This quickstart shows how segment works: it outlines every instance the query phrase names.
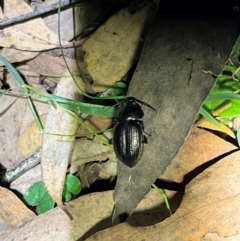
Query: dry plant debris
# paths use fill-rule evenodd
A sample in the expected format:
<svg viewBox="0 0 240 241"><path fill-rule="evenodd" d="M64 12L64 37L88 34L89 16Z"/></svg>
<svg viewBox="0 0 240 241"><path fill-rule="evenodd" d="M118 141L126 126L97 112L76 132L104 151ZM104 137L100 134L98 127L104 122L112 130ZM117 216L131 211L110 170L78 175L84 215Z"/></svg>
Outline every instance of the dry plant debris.
<svg viewBox="0 0 240 241"><path fill-rule="evenodd" d="M238 231L240 227L239 212L238 207L240 202L238 185L239 181L239 152L226 157L204 171L187 185L186 193L179 208L173 216L160 223L147 227L132 227L124 223L110 229L110 218L114 204L112 192L96 193L78 198L67 205L67 210L74 218L72 222L60 208L56 208L47 213L37 217L10 191L5 188L0 187L0 240L22 240L26 238L33 240L52 240L58 238L58 240L83 240L104 228L108 229L93 236L90 240L137 240L141 239L152 240L185 240L187 236L192 240L239 240ZM85 57L88 71L95 78L94 91L101 91L123 76L135 61L133 57L138 45L142 40L139 34L147 14L147 8L143 8L138 15L130 15L127 10L123 10L111 18L84 43ZM0 30L1 37L0 42L1 49L0 53L12 63L20 63L26 60L27 71L21 70L26 76L27 82L44 91L38 80L42 72L59 75L68 74L61 57L50 55L45 51L59 46L57 35L39 18ZM4 96L1 100L1 122L0 145L2 147L1 164L9 170L41 146L41 137L34 143L27 140L37 139L33 121L25 100ZM224 154L236 150L235 146L212 134L194 127L185 144L162 177L180 182L190 173L196 177L198 167ZM64 161L56 165L61 160L56 158L50 166L48 158L43 157L42 162L43 175L49 191L60 205L62 201L60 195L64 176L69 162L67 157L71 155L72 142L66 148ZM69 130L66 126L68 121L59 113L50 114L56 111L53 107L50 113L49 106L45 104L35 103L39 114L44 116L49 113L46 131L64 134L75 133L78 124L69 122ZM164 201L152 190L139 205L134 218L146 225L146 216L140 212L155 210L150 218L160 221L158 215L166 215L158 209ZM32 11L24 1L11 0L5 2L4 16L9 18ZM60 95L75 99L73 86L69 90L69 78L62 78L58 86ZM33 179L39 181L41 173L38 165L25 179L19 180L21 186L27 185L18 191L24 192ZM49 139L50 145L44 140L46 153L56 145L61 145L62 137L57 137L55 143L49 135L43 139ZM82 164L94 159L86 156L80 157L76 155L73 166L75 170ZM73 74L79 75L74 59L66 58ZM95 151L92 155L104 158L111 155L103 147L99 153ZM8 82L14 90L20 91L20 88L9 75ZM47 77L50 83L59 83L59 78ZM168 195L171 199L174 207L174 192L169 192ZM62 41L64 46L72 46L70 42ZM64 130L58 125L65 122ZM124 28L119 28L119 21L123 24ZM108 126L110 122L104 123L100 126ZM95 122L100 124L100 119L95 118ZM116 171L116 166L108 173ZM128 38L130 31L132 38ZM12 182L12 188L16 187Z"/></svg>

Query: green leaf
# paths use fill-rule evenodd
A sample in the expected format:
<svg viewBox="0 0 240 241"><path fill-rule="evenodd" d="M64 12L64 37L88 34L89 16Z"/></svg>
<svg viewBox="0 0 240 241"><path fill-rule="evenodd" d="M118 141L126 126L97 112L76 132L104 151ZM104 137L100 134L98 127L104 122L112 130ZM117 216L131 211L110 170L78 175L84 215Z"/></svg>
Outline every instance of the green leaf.
<svg viewBox="0 0 240 241"><path fill-rule="evenodd" d="M25 193L23 197L26 202L30 205L35 206L33 205L38 205L36 211L39 214L45 213L53 208L55 203L54 201L47 192L45 187L42 181L38 182L37 182L30 187Z"/></svg>
<svg viewBox="0 0 240 241"><path fill-rule="evenodd" d="M240 46L240 36L237 41L233 47L232 52L230 57L232 61L234 61L239 62L239 58Z"/></svg>
<svg viewBox="0 0 240 241"><path fill-rule="evenodd" d="M63 195L62 195L64 200L66 201L64 202L69 202L71 200L72 196L72 195L68 190L64 189L63 191Z"/></svg>
<svg viewBox="0 0 240 241"><path fill-rule="evenodd" d="M127 93L128 87L126 83L122 81L118 81L111 87L112 91L112 96L119 96L126 95Z"/></svg>
<svg viewBox="0 0 240 241"><path fill-rule="evenodd" d="M46 192L44 196L43 196L41 201L38 206L37 205L36 211L38 215L42 214L54 208L55 203L53 199L51 198L47 192Z"/></svg>
<svg viewBox="0 0 240 241"><path fill-rule="evenodd" d="M211 113L212 113L216 110L220 108L220 107L225 105L226 103L227 105L226 100L222 100L220 101L204 102L204 108Z"/></svg>
<svg viewBox="0 0 240 241"><path fill-rule="evenodd" d="M232 80L229 81L220 86L220 90L222 94L223 92L225 93L229 91L229 92L233 92L239 90L240 88L240 82Z"/></svg>
<svg viewBox="0 0 240 241"><path fill-rule="evenodd" d="M232 65L226 65L224 68L224 69L232 72L233 74L237 69L237 67Z"/></svg>
<svg viewBox="0 0 240 241"><path fill-rule="evenodd" d="M231 80L233 80L232 76L226 75L218 75L216 79L216 84L219 85L220 83L220 85Z"/></svg>
<svg viewBox="0 0 240 241"><path fill-rule="evenodd" d="M30 187L25 193L23 197L26 202L30 205L33 206L37 206L36 210L37 214L41 214L46 212L50 210L54 207L55 203L48 193L42 181L38 182L37 182ZM63 197L65 201L70 201L72 197L72 194L76 194L80 193L81 189L81 184L78 178L73 175L69 174L68 173L65 180L63 193Z"/></svg>
<svg viewBox="0 0 240 241"><path fill-rule="evenodd" d="M219 94L207 97L208 98L204 101L207 102L208 102L220 100L225 100L230 99L228 100L235 99L240 99L240 95L239 94L229 93L221 93L223 94Z"/></svg>
<svg viewBox="0 0 240 241"><path fill-rule="evenodd" d="M81 185L80 180L75 176L70 174L69 173L66 177L64 185L64 189L65 189L75 195L80 193L81 189Z"/></svg>
<svg viewBox="0 0 240 241"><path fill-rule="evenodd" d="M240 115L240 100L231 100L231 106L228 108L219 113L218 116L226 118L231 118L236 117Z"/></svg>
<svg viewBox="0 0 240 241"><path fill-rule="evenodd" d="M239 82L234 81L236 83L228 84L228 83L233 81L233 80L231 76L223 75L219 75L216 79L216 83L215 85L211 91L208 97L205 101L204 103L204 107L210 112L213 112L225 104L227 99L224 98L212 99L211 98L224 93L231 93L236 90L238 89L237 84Z"/></svg>

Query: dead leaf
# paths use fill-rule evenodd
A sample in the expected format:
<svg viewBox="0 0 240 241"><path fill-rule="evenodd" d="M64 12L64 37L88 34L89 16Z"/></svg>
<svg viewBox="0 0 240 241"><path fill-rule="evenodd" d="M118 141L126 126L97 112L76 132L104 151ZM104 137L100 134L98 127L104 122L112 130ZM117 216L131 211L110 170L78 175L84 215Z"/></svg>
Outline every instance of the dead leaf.
<svg viewBox="0 0 240 241"><path fill-rule="evenodd" d="M66 215L58 207L50 211L35 218L22 227L14 231L7 240L24 240L24 238L31 240L39 240L50 241L54 240L65 241L85 240L86 238L100 230L102 230L111 226L111 216L114 204L113 197L113 191L106 192L100 192L87 195L78 198L66 204L66 207L74 219L70 222ZM153 196L149 203L149 198L143 201L145 207L150 209L154 206L156 206L163 202L162 199L153 189L149 196ZM144 219L149 219L149 217L153 217L157 220L157 214L159 217L162 213L156 213L156 208L152 216L148 212L147 214L137 215L133 218L140 220L144 223ZM142 210L143 204L140 210Z"/></svg>
<svg viewBox="0 0 240 241"><path fill-rule="evenodd" d="M0 135L1 157L1 165L5 167L8 171L14 167L26 158L25 154L28 152L27 149L28 145L32 147L31 143L27 143L26 139L25 146L22 153L21 147L18 146L19 138L33 120L32 112L31 112L26 99L18 98L10 96L4 95L1 99L0 111L1 129ZM10 86L13 91L20 92L22 93L22 89L20 86L10 73L7 77L7 82ZM46 113L50 105L37 102L33 102L36 108L39 115ZM11 104L15 101L16 101L12 106ZM31 134L34 136L34 133Z"/></svg>
<svg viewBox="0 0 240 241"><path fill-rule="evenodd" d="M62 75L66 70L66 65L63 58L61 57L56 57L49 55L45 53L43 53L39 55L39 56L32 60L28 62L30 69L39 73L43 73L51 75L49 76L50 78L52 74L54 76ZM78 67L76 61L76 60L66 57L65 57L69 68L73 75L79 74L78 73Z"/></svg>
<svg viewBox="0 0 240 241"><path fill-rule="evenodd" d="M225 125L221 123L219 123L219 126L217 126L211 123L205 119L203 119L203 121L202 119L198 125L200 127L212 130L218 131L226 134L234 139L236 139L236 135L234 133L230 128Z"/></svg>
<svg viewBox="0 0 240 241"><path fill-rule="evenodd" d="M235 153L206 170L207 172L202 173L202 177L197 177L193 182L193 184L189 184L186 194L181 205L181 209L180 216L183 212L183 217L176 216L178 211L170 218L164 221L165 225L159 224L150 227L134 228L126 224L122 224L101 232L87 239L91 241L94 237L98 240L140 240L144 238L147 240L173 240L172 236L181 233L183 227L183 231L191 230L190 234L203 228L205 222L211 223L209 220L217 213L221 213L225 218L219 218L223 226L228 222L227 218L230 218L230 224L236 225L235 230L238 230L237 223L240 223L239 216L231 200L235 198L239 192L238 188L235 184L238 180L238 174L228 175L239 169L239 153ZM110 218L114 204L112 196L113 192L107 192L103 193L96 193L80 197L67 205L68 210L74 218L71 223L65 215L58 207L51 211L36 218L23 227L15 231L9 238L20 240L25 238L39 240L44 236L44 240L48 241L53 239L64 240L84 240L90 235L111 225ZM142 201L141 207L139 207L141 211L159 206L158 205L163 201L153 189L146 199ZM225 213L225 207L233 207L234 213ZM133 217L143 222L144 214ZM212 212L213 216L204 213L204 209L210 212L213 206ZM218 205L220 202L223 208L214 209L214 205ZM186 240L187 234L185 233L180 240ZM205 217L201 219L197 217L199 213ZM224 236L219 231L224 227L219 227L218 234ZM162 214L155 211L155 217ZM190 240L202 240L198 235L198 239L187 239ZM211 230L206 232L203 237L211 231ZM203 220L203 222L197 222L197 220ZM189 224L193 226L190 230ZM145 216L145 220L149 215L149 214ZM229 163L232 164L229 169ZM216 190L216 181L218 184ZM106 233L106 236L100 236ZM197 228L193 229L196 224ZM235 234L227 234L230 236ZM196 222L194 218L197 218ZM171 223L172 218L174 219Z"/></svg>
<svg viewBox="0 0 240 241"><path fill-rule="evenodd" d="M109 229L97 233L87 240L134 240L150 240L155 241L175 240L184 241L188 240L195 241L199 241L207 234L213 232L217 232L220 237L237 235L240 228L240 217L239 213L240 193L239 187L235 184L240 182L238 171L240 167L240 157L239 152L237 152L228 156L207 169L193 180L187 187L185 195L179 208L174 215L160 223L152 226L140 228L135 228L125 224L121 224Z"/></svg>
<svg viewBox="0 0 240 241"><path fill-rule="evenodd" d="M51 215L49 215L49 212L39 216L24 226L20 229L15 230L5 241L20 240L36 240L40 241L61 240L70 240L71 234L71 224L68 219L67 217L64 213L60 208L56 208L58 209L51 210Z"/></svg>
<svg viewBox="0 0 240 241"><path fill-rule="evenodd" d="M35 52L23 51L11 48L4 48L0 50L0 54L7 59L10 63L14 63L21 62L31 59L32 59L38 55L39 55L39 52ZM2 66L4 65L1 61L0 64L0 66Z"/></svg>
<svg viewBox="0 0 240 241"><path fill-rule="evenodd" d="M208 20L200 14L199 9L191 6L192 14L186 19L185 10L190 6L183 4L179 4L175 9L180 13L176 15L172 12L171 3L167 8L163 8L163 14L157 14L152 23L137 69L134 74L128 92L128 96L133 96L152 105L158 111L154 112L147 108L144 109L144 131L151 134L141 159L135 167L130 169L125 166L120 162L118 164L118 177L115 189L115 198L116 208L114 211L113 221L116 223L122 220L133 212L139 202L149 191L151 185L165 170L170 164L182 145L189 132L199 110L202 104L215 82L211 75L201 71L206 68L214 73L221 73L221 68L225 63L239 34L238 27L238 22L231 18L227 18L232 27L229 28L224 19L219 16L218 20L214 18L208 21L212 17L212 14ZM209 49L210 44L215 52L221 54L210 54ZM226 42L224 36L231 36ZM213 40L207 44L206 39ZM214 34L222 37L214 38ZM131 202L128 201L131 195ZM189 60L187 56L192 56ZM219 23L216 27L216 21ZM223 42L219 42L220 38Z"/></svg>
<svg viewBox="0 0 240 241"><path fill-rule="evenodd" d="M67 77L62 75L66 70L66 65L63 58L58 56L55 57L45 53L42 53L37 57L27 63L29 70L30 71L21 71L25 76L32 77L34 72L34 74L36 74L38 82L39 82L39 80L40 76L44 76L44 79L43 84L50 88L52 87L56 87L56 85L59 81L60 77ZM75 60L71 58L65 57L68 67L73 75L78 75L79 73L77 64L76 60ZM71 51L69 50L68 52L73 52L73 50ZM68 73L69 78L71 77Z"/></svg>
<svg viewBox="0 0 240 241"><path fill-rule="evenodd" d="M108 146L104 145L101 143L96 142L92 140L82 139L78 140L76 140L75 143L71 161L71 172L74 173L78 170L79 167L87 163L95 161L99 161L99 162L107 160L109 158L111 158L111 160L116 162L116 156L113 151L114 150L110 150Z"/></svg>
<svg viewBox="0 0 240 241"><path fill-rule="evenodd" d="M61 9L60 27L60 31L62 39L66 41L68 41L74 38L74 33L75 35L75 36L79 34L79 32L75 32L76 30L74 27L73 11L70 7L69 9ZM51 30L57 34L58 32L58 13L56 12L54 13L46 15L48 16L43 16L43 19L44 21ZM50 0L46 1L41 1L41 6L38 7L45 7L58 2L58 0ZM79 13L82 9L82 7L80 11L80 8L75 8L74 11L74 16L78 16Z"/></svg>
<svg viewBox="0 0 240 241"><path fill-rule="evenodd" d="M47 190L52 198L58 205L62 205L62 195L64 182L68 164L69 163L72 152L73 145L75 137L74 136L70 137L65 135L75 135L78 126L78 122L69 115L69 114L58 108L51 106L46 120L45 131L47 133L59 134L57 136L53 135L45 134L43 140L41 161L42 173L43 181ZM71 78L61 78L55 91L55 95L64 97L75 100L81 100L82 96L80 94L74 82ZM77 80L79 84L83 87L84 83L80 82L83 81L79 78ZM65 74L70 74L67 70Z"/></svg>
<svg viewBox="0 0 240 241"><path fill-rule="evenodd" d="M209 233L204 236L201 240L202 241L239 241L240 239L240 234L228 237L219 237L219 235L217 233L213 232L214 233Z"/></svg>
<svg viewBox="0 0 240 241"><path fill-rule="evenodd" d="M109 192L95 193L94 194L86 195L74 200L67 204L67 209L73 217L73 221L70 221L63 211L58 207L46 213L41 215L30 221L22 227L14 231L5 241L16 240L22 240L26 239L31 240L36 240L53 241L51 240L68 241L85 240L85 236L89 237L89 233L92 234L96 232L96 230L100 230L110 226L111 225L111 221L109 217L112 211L113 205L112 191Z"/></svg>
<svg viewBox="0 0 240 241"><path fill-rule="evenodd" d="M82 196L66 204L67 211L73 216L73 221L70 222L66 215L58 207L50 211L35 218L22 227L14 231L8 240L24 240L24 238L38 240L42 240L42 236L45 241L60 240L67 241L84 240L98 231L102 230L111 226L111 216L114 205L113 196L113 191L108 191L106 192L100 192ZM163 199L157 194L155 190L152 190L146 199L142 201L136 212L145 210L144 212L137 215L133 215L131 218L132 223L134 218L138 224L146 225L146 221L157 222L163 213L164 206L156 210L156 208L163 203ZM146 210L150 210L154 208L153 211L146 212Z"/></svg>
<svg viewBox="0 0 240 241"><path fill-rule="evenodd" d="M85 124L91 128L93 130L99 131L108 129L109 128L112 126L112 118L103 117L99 116L90 116L85 122ZM79 126L78 130L78 134L82 135L86 134L86 130L83 126ZM93 135L91 134L87 136L93 138Z"/></svg>
<svg viewBox="0 0 240 241"><path fill-rule="evenodd" d="M12 182L11 181L10 188L14 190L15 190L20 193L24 195L27 189L34 184L39 181L42 181L41 171L41 167L39 164L28 171Z"/></svg>
<svg viewBox="0 0 240 241"><path fill-rule="evenodd" d="M123 9L108 19L105 24L101 25L83 44L83 49L85 53L84 59L87 64L87 70L94 80L93 88L95 92L100 92L113 85L116 81L121 79L125 75L132 65L136 63L138 57L137 51L141 42L143 42L141 35L144 27L144 24L147 18L149 10L153 3L148 1L144 7L132 15L128 9Z"/></svg>
<svg viewBox="0 0 240 241"><path fill-rule="evenodd" d="M104 180L102 179L108 180L112 177L111 176L106 174L105 175L101 175L103 174L102 169L104 172L102 165L102 163L98 162L93 162L80 167L78 170L78 174L80 177L81 185L82 189L90 188L91 185L98 180Z"/></svg>
<svg viewBox="0 0 240 241"><path fill-rule="evenodd" d="M17 196L7 189L2 187L0 187L0 217L9 225L13 228L18 228L22 226L28 221L34 218L36 215L25 206L17 197Z"/></svg>
<svg viewBox="0 0 240 241"><path fill-rule="evenodd" d="M174 158L171 163L171 165L167 168L162 177L168 179L173 180L177 182L182 182L184 179L189 180L197 175L207 167L211 165L224 155L232 151L237 150L237 147L229 142L205 130L199 128L195 124L189 135L180 149L178 153Z"/></svg>
<svg viewBox="0 0 240 241"><path fill-rule="evenodd" d="M7 224L6 224L4 220L0 218L0 240L4 240L14 231L13 228L12 228Z"/></svg>
<svg viewBox="0 0 240 241"><path fill-rule="evenodd" d="M34 121L27 126L27 127L21 134L18 141L18 147L20 148L21 152L25 158L26 158L32 155L36 150L40 148L42 144L42 140L43 134L39 132L35 119ZM40 117L41 121L43 125L44 125L46 118L46 114L45 114L41 116Z"/></svg>
<svg viewBox="0 0 240 241"><path fill-rule="evenodd" d="M0 46L10 48L14 48L19 50L36 51L40 51L59 47L59 42L58 37L53 31L49 29L45 23L41 18L37 18L32 20L26 21L0 30L1 35L0 42ZM6 1L4 5L4 18L12 18L32 11L31 7L23 0L12 0L10 1ZM62 40L62 47L72 47L72 43L67 42Z"/></svg>

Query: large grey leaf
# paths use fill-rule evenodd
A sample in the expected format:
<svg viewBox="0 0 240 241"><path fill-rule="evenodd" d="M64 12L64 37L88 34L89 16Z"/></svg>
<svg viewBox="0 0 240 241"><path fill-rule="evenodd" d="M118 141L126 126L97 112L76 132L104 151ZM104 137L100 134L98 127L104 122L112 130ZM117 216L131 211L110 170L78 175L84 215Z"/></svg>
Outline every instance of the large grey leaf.
<svg viewBox="0 0 240 241"><path fill-rule="evenodd" d="M219 74L224 65L239 34L239 29L238 22L227 20L219 13L219 17L215 18L210 15L206 17L205 12L198 14L192 13L192 9L182 14L162 14L156 16L148 36L137 68L134 74L131 84L129 94L148 103L157 109L156 113L144 106L145 115L144 120L146 133L150 134L143 156L137 165L131 169L119 162L118 167L118 179L114 194L115 198L115 208L113 216L113 223L117 223L123 221L131 214L138 204L149 191L153 182L161 175L179 150L188 134L198 112L204 100L214 84L214 79L208 71ZM175 11L179 13L182 11Z"/></svg>

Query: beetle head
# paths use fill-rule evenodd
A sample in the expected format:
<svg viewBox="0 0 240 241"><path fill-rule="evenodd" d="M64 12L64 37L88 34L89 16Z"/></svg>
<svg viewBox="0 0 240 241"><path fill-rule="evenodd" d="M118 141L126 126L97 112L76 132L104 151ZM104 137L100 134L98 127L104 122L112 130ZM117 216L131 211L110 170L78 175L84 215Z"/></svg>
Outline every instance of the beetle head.
<svg viewBox="0 0 240 241"><path fill-rule="evenodd" d="M142 118L144 114L140 106L134 97L127 97L125 100L120 103L115 113L115 120L116 118L119 122L120 121L137 120Z"/></svg>

